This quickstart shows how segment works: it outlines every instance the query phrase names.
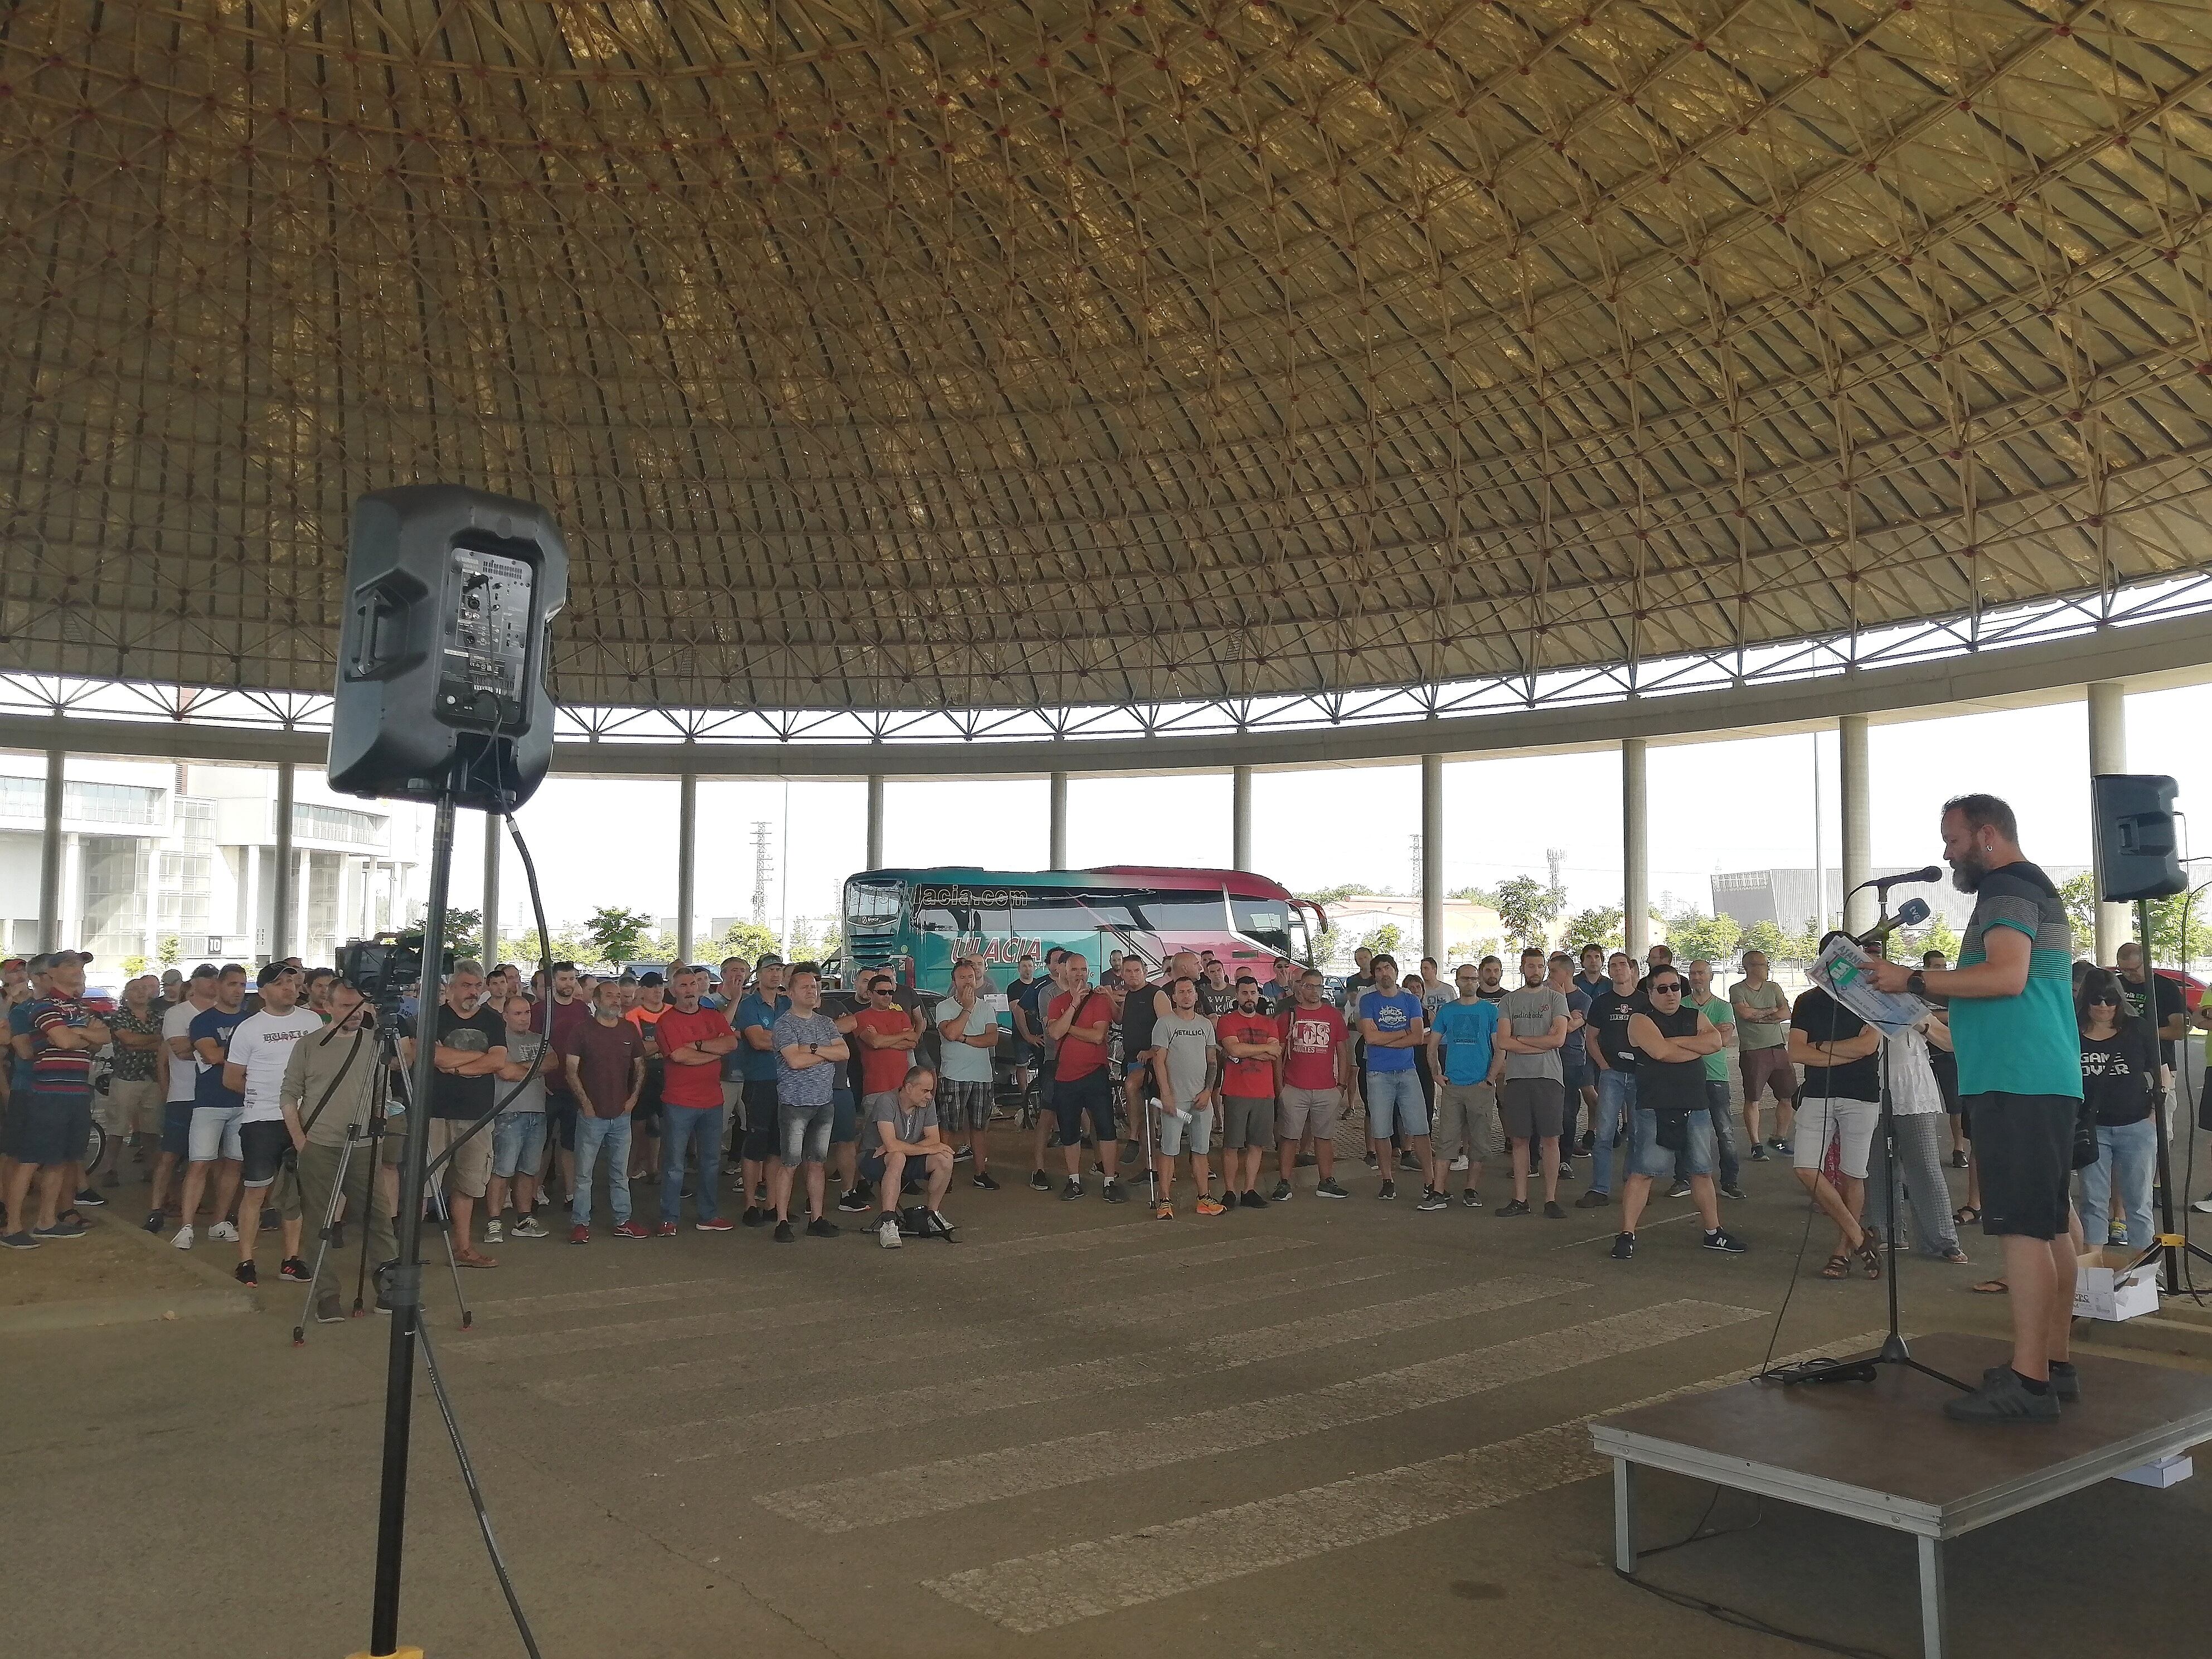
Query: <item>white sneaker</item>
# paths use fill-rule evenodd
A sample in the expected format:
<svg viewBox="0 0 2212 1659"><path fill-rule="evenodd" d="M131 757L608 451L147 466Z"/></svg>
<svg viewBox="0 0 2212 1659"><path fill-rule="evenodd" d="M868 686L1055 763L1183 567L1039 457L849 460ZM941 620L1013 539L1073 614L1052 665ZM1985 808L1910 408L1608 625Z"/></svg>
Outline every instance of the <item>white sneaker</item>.
<svg viewBox="0 0 2212 1659"><path fill-rule="evenodd" d="M211 1225L208 1230L208 1237L210 1241L228 1242L238 1242L240 1236L235 1225L228 1221L222 1221Z"/></svg>
<svg viewBox="0 0 2212 1659"><path fill-rule="evenodd" d="M887 1249L902 1249L902 1243L896 1216L887 1212L878 1223L877 1230L881 1248Z"/></svg>
<svg viewBox="0 0 2212 1659"><path fill-rule="evenodd" d="M485 1224L484 1240L489 1243L499 1243L504 1242L504 1231L502 1220L495 1217ZM521 1224L518 1223L517 1231L520 1235Z"/></svg>
<svg viewBox="0 0 2212 1659"><path fill-rule="evenodd" d="M180 1227L173 1237L172 1243L176 1249L188 1250L194 1247L195 1237L195 1228L189 1224Z"/></svg>
<svg viewBox="0 0 2212 1659"><path fill-rule="evenodd" d="M1465 1171L1469 1166L1469 1159L1464 1153L1453 1158L1449 1164L1449 1169L1453 1172Z"/></svg>
<svg viewBox="0 0 2212 1659"><path fill-rule="evenodd" d="M511 1231L510 1237L517 1238L541 1238L548 1236L548 1231L533 1215L519 1219Z"/></svg>

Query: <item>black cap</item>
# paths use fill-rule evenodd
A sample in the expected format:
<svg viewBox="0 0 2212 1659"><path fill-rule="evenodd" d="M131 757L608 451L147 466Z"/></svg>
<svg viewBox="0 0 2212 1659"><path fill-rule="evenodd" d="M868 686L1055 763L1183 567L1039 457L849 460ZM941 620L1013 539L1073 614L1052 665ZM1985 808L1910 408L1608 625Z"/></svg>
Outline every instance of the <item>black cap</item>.
<svg viewBox="0 0 2212 1659"><path fill-rule="evenodd" d="M662 987L665 983L664 976L660 972L650 970L638 976L635 982L641 988Z"/></svg>
<svg viewBox="0 0 2212 1659"><path fill-rule="evenodd" d="M256 977L257 988L265 987L278 979L300 971L282 960L267 963L259 969Z"/></svg>
<svg viewBox="0 0 2212 1659"><path fill-rule="evenodd" d="M769 967L781 967L786 965L783 958L778 954L771 952L762 956L755 964L756 970Z"/></svg>

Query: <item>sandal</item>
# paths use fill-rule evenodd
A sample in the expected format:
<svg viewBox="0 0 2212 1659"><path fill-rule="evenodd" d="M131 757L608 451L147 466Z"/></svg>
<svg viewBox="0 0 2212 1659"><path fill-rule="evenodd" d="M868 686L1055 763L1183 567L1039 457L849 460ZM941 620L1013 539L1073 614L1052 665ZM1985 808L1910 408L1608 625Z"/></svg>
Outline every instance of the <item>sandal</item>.
<svg viewBox="0 0 2212 1659"><path fill-rule="evenodd" d="M1954 1249L1942 1255L1939 1259L1947 1265L1960 1266L1971 1264L1971 1258L1961 1249Z"/></svg>
<svg viewBox="0 0 2212 1659"><path fill-rule="evenodd" d="M1864 1277L1870 1281L1879 1281L1882 1276L1882 1262L1881 1255L1870 1235L1863 1235L1862 1243L1854 1254L1863 1265Z"/></svg>
<svg viewBox="0 0 2212 1659"><path fill-rule="evenodd" d="M2008 1293L2008 1284L2003 1279L1993 1279L1978 1283L1969 1287L1972 1293L1988 1295L2002 1295Z"/></svg>
<svg viewBox="0 0 2212 1659"><path fill-rule="evenodd" d="M1841 1280L1848 1277L1851 1258L1848 1254L1838 1254L1831 1256L1820 1271L1820 1277L1831 1280Z"/></svg>
<svg viewBox="0 0 2212 1659"><path fill-rule="evenodd" d="M1966 1226L1977 1224L1982 1219L1982 1212L1978 1207L1969 1205L1954 1211L1953 1218L1955 1225Z"/></svg>

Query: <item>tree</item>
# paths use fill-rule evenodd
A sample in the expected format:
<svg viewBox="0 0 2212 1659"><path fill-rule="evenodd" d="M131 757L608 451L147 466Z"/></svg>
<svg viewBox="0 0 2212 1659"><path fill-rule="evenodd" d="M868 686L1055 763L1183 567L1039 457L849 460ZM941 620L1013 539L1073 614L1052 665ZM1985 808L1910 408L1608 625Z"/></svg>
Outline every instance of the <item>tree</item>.
<svg viewBox="0 0 2212 1659"><path fill-rule="evenodd" d="M1717 964L1730 962L1745 933L1742 926L1735 918L1723 914L1708 916L1692 906L1673 916L1664 918L1668 941L1680 963L1700 959Z"/></svg>
<svg viewBox="0 0 2212 1659"><path fill-rule="evenodd" d="M1383 923L1370 932L1361 941L1362 945L1375 953L1395 955L1401 945L1401 930L1395 923Z"/></svg>
<svg viewBox="0 0 2212 1659"><path fill-rule="evenodd" d="M478 957L482 915L481 910L449 908L447 912L444 945L457 957ZM427 927L427 906L416 918L416 927Z"/></svg>
<svg viewBox="0 0 2212 1659"><path fill-rule="evenodd" d="M694 945L702 961L716 964L731 955L742 957L750 963L757 962L761 956L778 951L775 937L768 927L741 920L733 923L720 935Z"/></svg>
<svg viewBox="0 0 2212 1659"><path fill-rule="evenodd" d="M1787 957L1790 954L1791 942L1775 922L1761 919L1743 930L1739 943L1740 955L1757 951L1767 957L1771 963Z"/></svg>
<svg viewBox="0 0 2212 1659"><path fill-rule="evenodd" d="M1608 951L1625 949L1624 911L1618 907L1584 909L1566 920L1563 939L1563 947L1577 951L1585 945L1595 945Z"/></svg>
<svg viewBox="0 0 2212 1659"><path fill-rule="evenodd" d="M1525 875L1507 878L1491 891L1486 901L1498 913L1508 942L1542 949L1549 943L1549 924L1559 915L1565 906L1565 895L1560 891Z"/></svg>
<svg viewBox="0 0 2212 1659"><path fill-rule="evenodd" d="M652 930L653 918L647 914L617 907L599 907L586 921L584 930L595 959L611 966L639 957L645 935Z"/></svg>
<svg viewBox="0 0 2212 1659"><path fill-rule="evenodd" d="M1360 884L1346 883L1322 889L1296 893L1296 896L1309 902L1324 907L1338 903L1348 896L1366 890Z"/></svg>
<svg viewBox="0 0 2212 1659"><path fill-rule="evenodd" d="M161 936L158 941L158 960L164 968L178 965L182 957L181 941L179 935L172 933Z"/></svg>
<svg viewBox="0 0 2212 1659"><path fill-rule="evenodd" d="M2077 956L2094 954L2097 903L2095 880L2093 872L2084 872L2061 884L2057 891L2071 928Z"/></svg>

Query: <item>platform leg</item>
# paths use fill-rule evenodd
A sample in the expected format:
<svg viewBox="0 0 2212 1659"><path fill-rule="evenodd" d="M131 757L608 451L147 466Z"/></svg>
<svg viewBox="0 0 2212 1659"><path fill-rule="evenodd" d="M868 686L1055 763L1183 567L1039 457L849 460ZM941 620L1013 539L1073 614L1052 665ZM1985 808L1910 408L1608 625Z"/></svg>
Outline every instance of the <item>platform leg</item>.
<svg viewBox="0 0 2212 1659"><path fill-rule="evenodd" d="M1632 1575L1636 1570L1634 1480L1634 1467L1627 1459L1616 1457L1613 1461L1616 1567L1621 1573Z"/></svg>
<svg viewBox="0 0 2212 1659"><path fill-rule="evenodd" d="M1943 1659L1945 1646L1945 1594L1941 1540L1923 1534L1917 1539L1923 1659Z"/></svg>

